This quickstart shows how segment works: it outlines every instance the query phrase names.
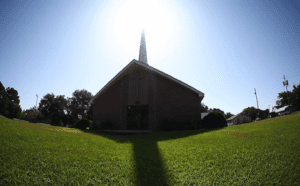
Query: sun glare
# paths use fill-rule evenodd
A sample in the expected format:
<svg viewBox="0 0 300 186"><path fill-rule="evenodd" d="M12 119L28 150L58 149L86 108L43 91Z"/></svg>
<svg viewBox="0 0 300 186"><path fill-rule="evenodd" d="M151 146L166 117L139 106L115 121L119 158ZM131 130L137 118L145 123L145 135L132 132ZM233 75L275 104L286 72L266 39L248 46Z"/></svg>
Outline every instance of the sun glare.
<svg viewBox="0 0 300 186"><path fill-rule="evenodd" d="M173 26L171 16L168 8L159 2L155 0L145 1L147 0L132 0L124 3L120 5L116 12L117 12L114 20L113 25L114 34L116 38L121 45L126 45L126 49L134 52L138 52L138 49L136 47L138 43L133 43L132 38L136 38L140 41L140 35L143 28L145 31L146 37L146 41L147 51L150 47L153 52L158 51L162 49L166 44L168 42L169 36ZM151 48L152 43L155 43L155 47Z"/></svg>

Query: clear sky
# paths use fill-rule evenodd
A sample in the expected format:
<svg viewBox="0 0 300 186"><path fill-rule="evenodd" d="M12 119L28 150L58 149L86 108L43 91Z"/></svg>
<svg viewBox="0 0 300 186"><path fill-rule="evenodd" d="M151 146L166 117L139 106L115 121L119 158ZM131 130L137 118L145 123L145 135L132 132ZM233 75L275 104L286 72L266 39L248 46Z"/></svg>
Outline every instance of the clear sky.
<svg viewBox="0 0 300 186"><path fill-rule="evenodd" d="M28 109L36 104L36 93L41 98L48 93L70 97L76 89L86 89L94 95L121 70L134 59L138 59L140 40L142 28L145 30L148 64L178 79L203 92L205 96L202 102L210 108L219 108L224 111L237 114L247 107L256 106L256 101L254 90L256 88L260 109L266 109L275 104L278 93L285 90L283 86L283 74L289 81L290 85L287 89L292 90L292 84L299 84L300 78L300 1L273 0L255 1L241 0L177 1L157 0L141 1L71 1L63 0L43 1L37 0L21 1L1 0L0 5L0 80L5 88L14 87L18 92L21 100L20 104L22 109Z"/></svg>

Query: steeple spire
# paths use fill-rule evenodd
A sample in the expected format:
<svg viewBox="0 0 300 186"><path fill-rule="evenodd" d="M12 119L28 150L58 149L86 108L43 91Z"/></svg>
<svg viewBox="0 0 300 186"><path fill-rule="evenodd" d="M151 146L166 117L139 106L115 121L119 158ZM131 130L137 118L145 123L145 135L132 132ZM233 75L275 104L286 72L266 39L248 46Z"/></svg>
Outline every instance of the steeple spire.
<svg viewBox="0 0 300 186"><path fill-rule="evenodd" d="M148 65L147 58L146 45L145 38L145 34L143 29L142 31L141 39L140 48L139 57L139 61L144 63Z"/></svg>

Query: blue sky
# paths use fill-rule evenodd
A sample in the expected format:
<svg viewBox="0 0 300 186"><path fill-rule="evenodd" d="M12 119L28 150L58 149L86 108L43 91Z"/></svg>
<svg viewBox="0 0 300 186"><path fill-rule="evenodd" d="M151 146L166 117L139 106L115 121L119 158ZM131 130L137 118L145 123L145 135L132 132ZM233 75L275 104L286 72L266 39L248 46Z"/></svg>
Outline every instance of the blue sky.
<svg viewBox="0 0 300 186"><path fill-rule="evenodd" d="M211 1L113 1L32 1L0 1L0 80L5 87L14 87L18 92L21 100L20 104L22 109L28 109L36 104L36 93L41 98L48 93L70 97L76 89L86 89L94 95L110 80L131 61L138 58L141 30L145 29L148 64L192 86L205 94L203 101L209 108L219 108L224 111L237 114L247 107L256 106L256 100L253 89L256 88L260 109L266 109L275 104L278 93L285 90L282 83L284 74L289 81L290 85L287 89L292 90L292 84L300 84L300 3L296 1L273 0L269 1L249 1L243 0Z"/></svg>

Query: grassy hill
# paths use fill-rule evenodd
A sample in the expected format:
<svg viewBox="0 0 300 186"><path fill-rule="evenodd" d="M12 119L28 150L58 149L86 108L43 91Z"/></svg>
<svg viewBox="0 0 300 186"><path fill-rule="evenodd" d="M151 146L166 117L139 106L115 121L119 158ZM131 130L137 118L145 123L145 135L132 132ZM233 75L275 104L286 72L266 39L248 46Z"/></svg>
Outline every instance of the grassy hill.
<svg viewBox="0 0 300 186"><path fill-rule="evenodd" d="M48 126L12 120L0 117L0 185L162 185L300 185L300 112L291 115L263 120L261 121L214 130L204 130L158 133L140 136L132 136L122 137L96 134L88 130L82 130L71 128Z"/></svg>

